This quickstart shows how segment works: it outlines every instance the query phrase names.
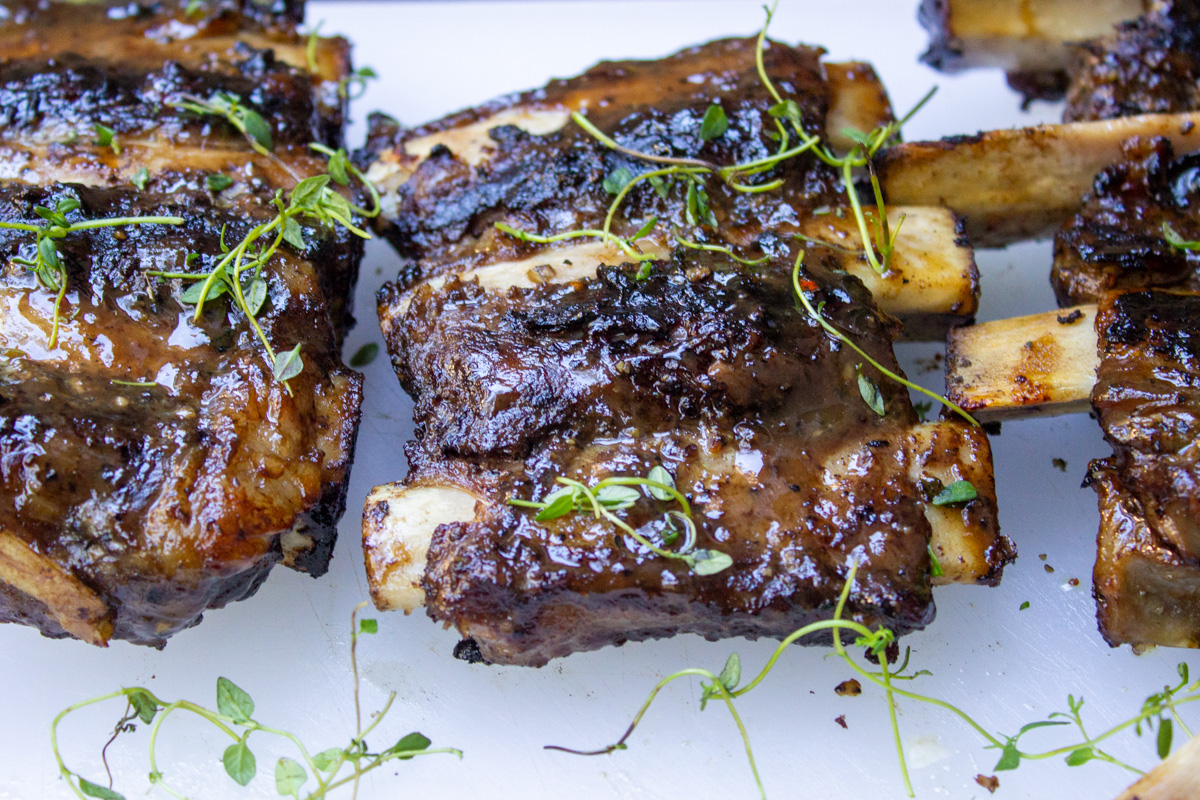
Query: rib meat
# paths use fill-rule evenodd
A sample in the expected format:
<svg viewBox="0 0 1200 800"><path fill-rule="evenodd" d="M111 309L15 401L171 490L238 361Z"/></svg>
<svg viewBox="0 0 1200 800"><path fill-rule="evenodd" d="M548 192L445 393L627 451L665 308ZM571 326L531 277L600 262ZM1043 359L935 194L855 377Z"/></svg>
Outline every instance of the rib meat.
<svg viewBox="0 0 1200 800"><path fill-rule="evenodd" d="M1094 582L1101 631L1110 644L1200 647L1200 461L1195 450L1200 431L1200 297L1151 290L1110 295L1101 305L1096 324L1101 359L1092 402L1114 455L1092 463L1088 478L1100 497L1101 524Z"/></svg>
<svg viewBox="0 0 1200 800"><path fill-rule="evenodd" d="M819 285L826 315L879 360L897 370L890 346L899 329L893 317L877 311L864 283L884 294L960 250L953 216L914 212L912 238L899 237L896 275L870 277L836 172L806 152L746 181L783 180L782 188L756 193L737 192L714 177L704 183L717 224L702 222L681 187L635 186L615 218L613 231L628 237L656 216L660 233L638 243L657 260L643 275L620 249L593 236L547 246L496 233L497 222L542 236L602 227L614 193L603 184L623 169L636 176L651 168L645 160L605 146L568 117L577 108L601 131L632 151L729 165L776 153L771 97L754 66L754 40L715 41L655 62L617 62L411 130L376 116L368 148L359 157L386 196L384 234L415 262L379 294L379 314L395 368L417 404L408 478L373 490L364 509L364 546L373 596L379 608L425 609L467 637L462 653L497 663L539 665L570 652L687 632L709 636L785 636L801 624L830 615L852 558L862 564L849 608L854 617L904 633L932 619L930 548L945 570L935 581L994 583L1013 549L997 530L988 443L982 430L954 421L919 424L904 389L864 366L883 392L885 417L874 413L862 398L856 373L863 360L798 309L790 281L792 259L806 245L805 273ZM667 468L692 505L698 548L724 551L734 565L704 576L583 513L541 522L506 501L542 499L562 477L583 482L647 474L655 465ZM818 136L856 116L870 129L891 115L869 67L822 65L816 49L770 43L763 61L783 96L796 99L807 131ZM646 495L622 514L651 541L665 537L662 503ZM932 506L929 493L962 478L976 485L980 497L961 509ZM729 130L707 140L697 134L712 104L723 107ZM761 261L749 267L719 252L672 245L679 238ZM952 314L963 307L935 302L912 316ZM974 261L954 269L972 295Z"/></svg>
<svg viewBox="0 0 1200 800"><path fill-rule="evenodd" d="M1200 239L1200 154L1193 153L1177 158L1171 142L1164 138L1146 139L1135 138L1124 145L1124 160L1102 171L1096 178L1091 195L1085 199L1082 209L1056 236L1052 283L1061 306L1098 301L1108 290L1153 287L1200 292L1197 253L1173 247L1164 237L1164 223L1185 240Z"/></svg>
<svg viewBox="0 0 1200 800"><path fill-rule="evenodd" d="M269 13L258 3L206 3L198 16L161 4L30 4L10 3L0 34L0 144L6 161L0 187L0 220L37 224L36 207L77 200L70 222L132 216L179 216L184 224L92 229L69 234L57 243L68 277L57 347L49 348L54 298L14 256L28 256L33 234L0 229L0 338L5 353L0 379L0 620L37 626L46 636L74 636L100 645L112 638L159 646L210 609L252 594L276 562L319 576L327 569L346 489L359 410L361 380L340 363L339 344L350 318L349 298L363 249L357 238L307 227L304 250L285 245L266 268L267 298L257 319L277 353L302 343L303 371L285 385L277 380L250 325L225 297L210 300L198 322L180 299L181 282L148 277L147 270L194 272L213 268L224 249L276 214L271 198L325 167L306 151L310 140L340 147L343 116L336 85L348 70L348 49L342 40L320 40L317 73L306 71L305 39L294 31L303 7L293 3ZM236 93L270 125L274 151L260 156L224 118L187 113L170 105L182 92L204 98L216 91ZM96 144L97 124L116 132L113 146ZM205 181L218 171L232 182L219 192Z"/></svg>
<svg viewBox="0 0 1200 800"><path fill-rule="evenodd" d="M763 86L755 64L755 39L727 39L691 48L657 61L603 62L578 77L555 81L542 88L505 97L412 129L381 115L372 115L368 146L355 157L385 195L383 234L415 265L400 278L405 285L495 263L519 262L562 245L533 244L496 231L496 222L543 237L603 228L615 190L609 180L625 171L631 177L661 166L609 148L569 119L572 111L584 111L589 122L627 149L659 156L727 165L765 159L777 152L776 123L767 113L777 102ZM809 154L786 160L759 177L742 176L743 184L783 180L780 190L744 193L713 177L704 183L716 225L701 223L682 183L669 187L645 181L633 187L612 220L612 233L630 237L653 218L658 224L642 243L665 254L673 232L698 244L729 246L746 258L759 258L774 239L800 234L832 244L846 269L864 280L886 310L903 319L910 335L940 334L947 325L968 321L977 307L977 273L970 249L962 241L957 219L944 209L897 208L892 220L905 213L910 236L900 236L894 269L882 277L866 264L838 171ZM782 95L798 102L806 132L845 150L851 143L843 129L870 130L893 119L887 97L869 65L822 63L820 49L769 42L763 63ZM720 105L730 127L724 135L706 141L697 134L711 105ZM600 259L610 266L629 257L613 248Z"/></svg>
<svg viewBox="0 0 1200 800"><path fill-rule="evenodd" d="M934 444L925 438L903 387L879 378L887 415L877 415L862 400L855 375L863 359L828 336L793 302L786 260L752 272L722 258L688 253L641 282L632 266L602 268L594 279L496 292L454 278L438 290L421 285L404 298L394 285L381 294L381 313L393 362L416 403L417 439L409 447L409 487L451 487L477 498L473 517L438 526L431 539L422 585L429 616L457 627L489 662L538 665L574 651L689 631L707 636L783 636L804 623L830 615L851 558L860 561L859 582L848 607L856 618L904 633L932 620L929 495L942 485L924 468L946 467L977 482L981 498L951 513L959 517L992 568L981 579L992 583L1013 551L996 529L986 436L962 423L941 423ZM692 501L699 545L730 553L735 566L707 578L647 551L584 513L542 524L505 501L545 497L558 475L586 482L612 475L644 475L654 465L665 466ZM895 324L877 314L860 283L829 270L828 259L813 257L805 271L821 283L826 316L881 362L897 370L890 348ZM652 537L663 536L660 504L646 498L629 512L630 523ZM367 554L373 580L384 574ZM368 515L390 513L368 502Z"/></svg>
<svg viewBox="0 0 1200 800"><path fill-rule="evenodd" d="M1073 49L1073 58L1068 70L1069 82L1064 121L1107 119L1153 113L1170 113L1200 110L1200 4L1193 0L1165 0L1138 18L1120 24L1112 34L1085 42Z"/></svg>

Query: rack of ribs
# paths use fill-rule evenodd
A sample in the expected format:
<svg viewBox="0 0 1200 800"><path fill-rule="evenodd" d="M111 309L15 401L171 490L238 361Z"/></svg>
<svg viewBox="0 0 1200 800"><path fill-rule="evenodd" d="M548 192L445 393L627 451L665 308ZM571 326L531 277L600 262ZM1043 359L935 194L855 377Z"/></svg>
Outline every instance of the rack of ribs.
<svg viewBox="0 0 1200 800"><path fill-rule="evenodd" d="M267 12L258 3L206 3L197 11L126 3L54 4L10 3L0 33L0 221L39 224L38 208L68 208L68 222L150 216L179 217L181 224L80 229L56 241L67 283L54 344L55 296L13 258L28 258L35 236L23 230L0 229L5 268L0 284L0 495L0 620L32 625L51 637L72 636L101 646L114 638L155 646L199 621L203 611L252 595L276 562L317 576L326 571L344 501L360 404L360 378L341 364L339 352L362 248L349 233L304 225L305 248L284 244L262 273L267 288L257 320L276 353L302 345L303 371L282 384L246 318L224 297L211 296L202 314L180 300L187 283L146 273L207 271L254 226L274 219L276 192L327 170L308 143L340 148L344 106L337 88L350 69L344 40L318 39L310 73L305 39L296 32L302 4ZM176 105L180 97L210 98L221 92L236 96L265 121L272 148L259 153L225 117L195 114Z"/></svg>
<svg viewBox="0 0 1200 800"><path fill-rule="evenodd" d="M638 244L656 259L649 270L603 238L546 243L504 235L495 222L542 237L601 226L612 197L601 184L620 167L640 175L648 164L600 144L569 118L573 109L628 150L726 164L774 153L772 100L754 69L754 40L726 40L692 48L660 61L603 63L582 75L410 130L377 116L361 163L385 195L384 234L414 263L379 293L379 313L392 362L415 403L415 440L406 447L411 471L403 481L374 488L364 508L364 548L372 595L379 609L425 610L466 637L458 655L500 664L540 665L571 652L689 632L709 637L782 637L809 621L830 617L851 561L861 564L848 608L854 618L905 633L930 623L936 582L995 583L1015 550L997 528L990 451L983 430L957 418L921 423L903 387L888 380L805 312L793 291L792 264L804 247L801 283L826 319L888 369L899 371L890 347L901 326L870 295L895 281L889 302L912 323L960 315L956 302L925 308L895 275L876 276L865 264L835 171L807 153L778 165L761 180L785 179L779 191L746 194L709 180L706 185L717 226L690 221L683 191L636 187L615 219L613 232L628 237L652 216L668 223ZM589 486L605 478L646 475L661 466L690 505L695 549L728 554L732 565L709 575L660 554L589 512L540 521L510 500L543 501L565 477ZM821 136L839 119L858 118L863 130L891 118L885 97L866 66L822 65L817 50L768 43L765 67L784 96L799 101L808 131ZM908 209L917 226L900 234L893 271L923 268L953 276L951 297L974 297L974 265L949 212ZM652 545L672 547L666 502L637 492L622 518ZM729 132L708 142L696 132L713 102L724 107ZM944 486L969 480L978 497L952 506L930 502ZM858 375L880 391L882 415L864 401ZM729 254L679 245L684 240L730 249Z"/></svg>

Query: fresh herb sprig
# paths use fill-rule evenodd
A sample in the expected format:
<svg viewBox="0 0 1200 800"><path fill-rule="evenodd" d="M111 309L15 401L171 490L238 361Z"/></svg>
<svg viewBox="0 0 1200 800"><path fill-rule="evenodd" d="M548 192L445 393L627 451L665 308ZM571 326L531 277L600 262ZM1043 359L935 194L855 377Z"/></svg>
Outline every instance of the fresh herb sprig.
<svg viewBox="0 0 1200 800"><path fill-rule="evenodd" d="M1001 751L994 771L1016 770L1022 763L1062 757L1068 766L1078 766L1093 761L1108 762L1140 774L1138 769L1118 759L1101 748L1101 744L1132 728L1141 737L1143 727L1153 734L1155 753L1162 759L1170 754L1176 725L1189 737L1193 734L1180 715L1178 708L1200 700L1200 680L1191 681L1186 663L1177 665L1180 682L1148 697L1136 715L1093 736L1087 733L1082 718L1083 697L1068 696L1068 710L1022 726L1015 735L993 734L967 712L946 701L896 686L896 681L911 681L932 673L922 670L906 674L910 653L907 649L902 664L894 670L889 666L887 653L896 640L892 631L881 626L874 630L844 617L845 607L855 582L858 565L851 562L832 618L805 625L780 642L756 677L741 686L742 661L736 652L731 654L719 674L699 667L681 670L664 677L653 688L622 736L614 743L598 750L585 751L554 745L545 748L580 755L603 755L626 749L628 741L661 691L668 685L683 678L696 677L702 678L701 711L709 699L723 700L737 725L760 796L766 797L745 726L733 702L762 683L788 648L799 640L824 631L831 631L835 652L856 674L884 690L901 772L907 795L914 796L896 714L896 697L933 705L952 713L983 739L985 748ZM1034 730L1071 725L1079 732L1080 740L1042 751L1025 751L1018 746L1022 738ZM878 671L864 667L850 655L841 639L843 632L856 634L854 647L863 649L867 658L878 664Z"/></svg>
<svg viewBox="0 0 1200 800"><path fill-rule="evenodd" d="M224 91L215 91L207 99L189 94L181 94L167 104L203 116L217 116L225 119L245 137L255 151L265 156L270 156L273 148L273 140L269 124L256 110L244 104L241 97L235 93Z"/></svg>
<svg viewBox="0 0 1200 800"><path fill-rule="evenodd" d="M605 520L644 547L660 557L682 561L697 575L705 576L718 573L732 565L732 558L721 551L696 547L697 532L688 500L676 488L673 476L663 466L654 466L646 477L608 477L589 487L582 482L563 477L555 478L562 487L546 496L541 502L509 497L509 505L540 510L534 521L545 522L575 513L591 513L599 520ZM667 533L661 545L652 541L620 517L615 512L630 508L643 497L643 493L660 502L676 502L681 508L666 511L664 517ZM662 545L672 546L682 532L684 541L678 548L669 550Z"/></svg>
<svg viewBox="0 0 1200 800"><path fill-rule="evenodd" d="M313 143L309 147L329 158L327 174L308 177L296 184L285 203L282 190L277 191L272 201L277 213L273 218L254 227L231 249L221 237L222 256L208 272L148 271L148 275L166 279L176 279L192 283L180 295L181 302L196 307L194 319L199 322L206 303L227 293L248 322L264 349L276 379L285 384L304 370L300 343L287 352L276 352L257 319L266 302L268 293L264 270L284 242L301 252L307 247L299 220L309 220L324 228L339 226L364 239L371 238L371 234L353 224L353 216L372 217L378 215L380 209L378 192L348 159L344 151ZM353 205L333 188L333 184L348 186L352 176L365 185L372 199L372 208L364 209Z"/></svg>
<svg viewBox="0 0 1200 800"><path fill-rule="evenodd" d="M948 399L910 381L885 367L867 353L847 335L828 321L823 315L824 301L820 302L814 307L807 293L816 291L820 288L815 282L801 278L801 266L806 251L801 250L795 260L792 273L792 283L795 296L808 314L817 322L824 331L849 347L866 361L881 374L893 381L927 396L950 409L971 424L978 426L979 422L962 408ZM860 390L866 402L878 413L883 412L883 402L881 396L877 407L868 397L869 391L863 385L862 377L867 379L860 371Z"/></svg>
<svg viewBox="0 0 1200 800"><path fill-rule="evenodd" d="M837 155L815 135L804 130L801 107L794 99L784 99L767 74L763 56L766 35L775 11L774 5L765 9L767 17L755 43L756 68L761 82L776 103L768 111L776 127L777 151L770 156L730 165L719 165L703 159L663 156L627 148L595 126L580 111L571 112L572 121L607 148L658 167L635 175L626 167L620 167L604 179L603 186L613 196L601 229L581 229L546 237L519 230L501 222L494 225L499 231L522 241L544 244L576 238L598 238L613 244L634 262L654 260L657 256L643 252L637 242L652 233L658 220L652 217L633 236L621 237L612 232L613 220L627 196L638 183L647 182L664 200L678 183L685 187L685 215L688 225L718 229L718 221L712 210L706 182L709 177L716 177L732 190L743 193L771 192L783 186L782 178L760 183L747 183L748 179L808 152L841 171L843 186L855 218L863 244L862 251L871 267L882 275L891 270L891 262L904 216L893 229L889 222L882 190L872 162L880 149L897 141L902 126L933 96L934 88L905 116L866 133L848 128L842 132L855 143L847 154ZM705 142L724 136L729 120L719 103L708 107L696 136ZM863 208L854 180L856 170L867 169L876 205L873 214ZM696 247L676 232L671 235L676 244ZM644 267L638 272L639 279L649 275L649 268Z"/></svg>
<svg viewBox="0 0 1200 800"><path fill-rule="evenodd" d="M80 201L70 196L58 201L53 209L43 206L35 206L34 213L44 221L40 224L0 222L0 229L22 231L36 234L32 253L12 258L12 262L30 268L43 288L55 293L51 334L47 345L53 350L57 345L60 322L61 305L66 295L68 279L67 267L59 251L56 243L71 234L82 231L108 227L121 227L152 224L179 225L184 222L183 218L171 216L121 217L107 219L71 221L66 218L81 207Z"/></svg>
<svg viewBox="0 0 1200 800"><path fill-rule="evenodd" d="M1161 226L1164 238L1171 246L1181 250L1194 251L1200 251L1200 241L1186 240L1176 232L1168 222L1164 221Z"/></svg>
<svg viewBox="0 0 1200 800"><path fill-rule="evenodd" d="M352 784L356 792L361 777L392 761L437 754L463 755L455 748L432 748L430 739L418 732L409 733L382 751L372 751L365 740L383 722L397 695L393 691L365 728L360 706L360 687L356 650L360 636L378 632L377 620L356 618L364 603L352 611L350 652L356 717L356 731L345 746L336 746L317 752L312 751L293 733L261 723L255 716L255 703L247 692L222 676L216 682L216 710L186 700L166 701L144 687L129 687L72 705L55 716L50 731L51 746L62 777L78 799L125 800L125 796L112 788L111 773L107 786L89 780L66 765L57 740L59 726L68 715L87 707L113 700L124 700L125 708L104 751L119 735L133 732L139 722L149 727L148 757L151 788L157 787L180 799L185 795L170 785L156 758L156 750L162 723L175 712L187 712L206 721L234 741L223 752L221 762L229 778L242 787L248 785L258 773L257 760L248 743L251 737L275 736L290 742L298 758L280 757L274 767L275 788L280 795L315 800L326 797L335 790ZM316 788L301 795L311 776Z"/></svg>

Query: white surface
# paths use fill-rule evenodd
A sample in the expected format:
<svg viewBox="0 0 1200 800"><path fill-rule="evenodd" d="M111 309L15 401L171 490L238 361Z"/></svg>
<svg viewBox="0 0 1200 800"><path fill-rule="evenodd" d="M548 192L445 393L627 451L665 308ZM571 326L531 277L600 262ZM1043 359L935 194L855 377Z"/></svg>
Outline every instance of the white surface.
<svg viewBox="0 0 1200 800"><path fill-rule="evenodd" d="M774 644L682 638L576 655L541 670L473 667L449 657L456 637L421 616L383 615L378 636L362 640L364 707L375 708L391 689L400 695L374 746L415 729L466 752L463 761L438 756L394 765L364 781L361 797L679 798L752 797L756 793L734 728L720 705L699 713L697 685L680 682L664 693L624 752L591 760L541 750L548 743L597 748L618 737L655 680L692 664L718 670L731 650L741 652L747 673L758 668ZM215 677L224 674L254 695L260 720L293 729L316 750L346 742L353 727L347 632L350 609L367 596L359 546L359 509L371 485L403 476L411 407L383 356L366 369L366 402L346 516L331 572L319 582L278 568L255 599L209 614L202 626L178 635L162 653L118 643L104 651L75 642L44 640L32 629L0 628L0 798L63 797L46 734L53 714L70 703L126 685L145 685L166 698L184 697L212 705ZM958 587L937 591L939 618L926 632L908 638L916 666L934 671L914 687L964 706L993 730L1008 732L1065 706L1067 692L1087 697L1086 717L1095 732L1136 712L1145 696L1173 678L1180 659L1200 672L1196 654L1162 650L1139 657L1106 647L1096 631L1089 588L1097 517L1093 492L1078 488L1088 460L1108 452L1094 420L1077 417L1008 425L994 442L1002 525L1023 554L997 589ZM753 33L763 18L757 2L494 3L427 4L314 3L309 16L355 41L357 63L373 65L383 76L356 106L349 142L360 143L367 110L381 107L410 124L584 68L602 57L653 57L716 36ZM869 686L858 698L838 698L832 688L851 673L822 650L795 648L764 685L739 702L771 797L899 797L903 794L882 695ZM1025 115L997 72L948 79L916 63L926 38L915 22L915 0L783 0L772 35L825 44L833 57L872 60L902 110L937 82L943 89L908 128L909 138L924 138L1055 118L1059 109L1041 104ZM972 779L996 763L968 729L940 710L902 701L900 721L905 738L939 760L912 770L918 797L989 797ZM218 763L225 742L200 725L181 719L164 727L160 765L177 787L202 797L273 797L272 763L288 751L256 745L260 777L245 791L230 783ZM1052 308L1047 279L1050 251L1044 243L980 254L985 319ZM1131 778L1118 768L1095 763L1073 769L1054 759L1002 774L998 797L1113 797ZM120 709L108 706L80 716L62 735L67 761L94 779L103 775L97 755ZM361 322L348 341L346 353L380 337L373 315L373 293L400 263L386 245L370 245L356 301ZM119 789L133 799L147 787L143 730L109 750ZM1112 751L1143 767L1153 763L1152 742L1129 736L1114 741ZM915 365L938 348L905 345L900 354L915 377L940 389L941 375ZM1027 743L1058 742L1054 730ZM1054 456L1069 462L1065 474L1051 466ZM848 731L833 721L844 713Z"/></svg>

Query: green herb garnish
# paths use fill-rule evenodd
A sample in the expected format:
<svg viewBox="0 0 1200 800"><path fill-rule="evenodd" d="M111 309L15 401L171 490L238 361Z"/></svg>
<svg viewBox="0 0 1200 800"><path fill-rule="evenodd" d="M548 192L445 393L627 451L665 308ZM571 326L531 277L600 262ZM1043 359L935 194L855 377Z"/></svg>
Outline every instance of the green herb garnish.
<svg viewBox="0 0 1200 800"><path fill-rule="evenodd" d="M698 135L700 139L707 142L722 137L729 127L729 121L722 107L715 103L708 107L702 120Z"/></svg>
<svg viewBox="0 0 1200 800"><path fill-rule="evenodd" d="M863 365L859 365L857 371L857 381L860 394L863 400L871 410L881 417L886 415L884 398L877 384L861 370Z"/></svg>
<svg viewBox="0 0 1200 800"><path fill-rule="evenodd" d="M234 184L234 179L226 175L219 173L213 173L206 176L206 184L208 189L214 193L219 193L228 188Z"/></svg>
<svg viewBox="0 0 1200 800"><path fill-rule="evenodd" d="M805 251L800 251L795 260L792 275L793 290L796 296L809 315L829 334L844 343L886 377L898 383L923 394L951 409L973 425L980 424L971 415L950 400L912 382L885 367L867 353L849 337L826 320L823 315L824 300L814 308L806 292L815 292L820 288L816 283L808 280L801 282L800 271Z"/></svg>
<svg viewBox="0 0 1200 800"><path fill-rule="evenodd" d="M105 227L121 227L152 224L179 225L185 221L179 217L127 217L71 222L66 217L80 208L80 202L72 197L59 200L54 209L36 205L33 212L45 222L39 225L23 223L0 222L0 229L24 231L36 234L31 254L13 257L12 262L30 268L43 288L56 293L53 314L52 329L48 344L50 349L56 348L60 321L61 303L65 297L68 279L67 268L60 255L56 242L75 232Z"/></svg>
<svg viewBox="0 0 1200 800"><path fill-rule="evenodd" d="M545 523L574 513L591 513L598 519L605 520L659 557L683 561L696 575L705 576L715 574L731 566L733 562L727 554L716 550L695 548L697 532L688 501L676 488L673 477L665 468L656 465L646 477L608 477L589 487L578 481L562 477L555 478L562 488L550 493L541 501L530 501L509 497L509 505L539 510L534 520ZM675 550L669 550L651 540L620 518L615 512L630 508L641 499L643 491L659 502L675 501L683 510L669 510L664 515L668 537L662 544L669 545L682 532L684 536L683 544Z"/></svg>
<svg viewBox="0 0 1200 800"><path fill-rule="evenodd" d="M222 256L209 272L181 272L149 271L148 275L168 279L177 279L191 284L180 293L180 302L197 307L193 318L199 322L206 303L228 294L247 320L264 349L274 377L284 383L300 374L304 366L299 342L288 352L277 353L268 340L257 318L269 295L264 270L280 247L286 243L302 253L308 246L298 220L305 220L323 228L339 226L362 238L372 238L368 232L355 226L352 220L353 215L369 217L379 214L379 198L376 190L346 158L345 153L314 143L311 148L330 157L330 164L337 163L341 178L349 173L364 183L373 199L373 209L363 209L352 205L329 185L337 182L332 174L313 176L298 182L285 203L282 191L278 191L273 200L277 212L275 218L256 226L232 249L221 240Z"/></svg>
<svg viewBox="0 0 1200 800"><path fill-rule="evenodd" d="M976 489L969 481L959 480L948 485L932 498L931 503L937 506L942 506L964 504L977 498L978 494Z"/></svg>
<svg viewBox="0 0 1200 800"><path fill-rule="evenodd" d="M130 180L132 185L136 187L140 192L145 190L150 178L148 170L145 166L142 166L132 175Z"/></svg>
<svg viewBox="0 0 1200 800"><path fill-rule="evenodd" d="M324 798L337 788L357 784L362 777L388 763L436 754L452 754L461 757L462 751L452 748L431 749L431 740L417 732L406 734L385 750L371 751L365 738L376 731L397 697L394 690L367 726L363 726L356 650L360 636L377 632L377 622L372 619L357 620L355 616L364 603L352 611L350 654L356 717L356 730L346 746L330 748L310 755L310 750L293 733L263 724L255 716L257 706L246 691L222 676L216 682L216 710L185 700L168 701L141 687L126 688L71 705L55 717L50 730L51 743L61 776L76 797L106 800L126 800L124 795L111 788L90 781L67 766L58 745L58 728L65 718L80 709L111 700L124 700L125 710L109 743L122 733L133 731L138 723L150 726L148 753L150 783L177 797L185 796L169 784L157 760L157 745L162 723L175 712L187 712L207 722L234 741L222 753L221 762L228 777L240 786L247 786L258 773L257 759L250 747L251 736L257 741L271 735L292 744L297 759L282 757L275 762L274 772L275 788L280 795L298 798L311 777L316 786L304 796L305 800ZM107 770L106 755L101 755Z"/></svg>
<svg viewBox="0 0 1200 800"><path fill-rule="evenodd" d="M111 148L114 154L119 155L121 151L114 130L99 123L95 123L94 126L96 137L93 142L94 146Z"/></svg>
<svg viewBox="0 0 1200 800"><path fill-rule="evenodd" d="M268 155L273 148L273 141L269 124L257 111L245 105L239 96L230 92L216 91L206 99L187 94L180 94L170 105L201 115L210 115L224 118L247 139L253 149L263 155Z"/></svg>
<svg viewBox="0 0 1200 800"><path fill-rule="evenodd" d="M1178 714L1179 707L1200 700L1200 681L1190 682L1187 665L1181 662L1177 667L1180 683L1148 697L1137 715L1094 736L1087 734L1081 715L1084 699L1068 695L1066 712L1054 712L1046 719L1024 724L1015 735L992 734L964 710L943 700L901 688L894 682L914 680L932 674L923 669L906 675L911 651L906 649L902 663L894 670L888 665L887 650L896 641L893 632L883 626L873 630L844 616L847 600L855 582L858 564L851 562L832 619L807 624L784 639L772 653L761 670L750 682L739 685L743 668L737 653L731 654L718 674L702 668L684 669L664 677L653 688L622 736L613 744L599 750L583 751L557 746L545 748L580 755L601 755L622 751L659 693L672 682L687 677L701 677L701 710L712 698L724 702L738 729L760 796L766 798L746 728L733 702L762 683L778 661L798 639L831 631L835 652L856 674L884 690L902 777L908 796L914 796L896 714L896 698L903 698L936 706L952 713L983 739L986 748L1001 752L994 771L1014 770L1025 762L1062 757L1068 766L1077 766L1093 760L1110 763L1135 772L1141 772L1103 750L1100 744L1131 727L1139 737L1144 726L1150 732L1157 730L1153 748L1160 759L1169 754L1176 725L1191 737L1192 733ZM1026 751L1019 748L1020 740L1032 731L1065 727L1076 729L1081 740L1043 751ZM842 642L843 632L856 634L855 647L864 649L866 654L880 669L866 669L850 656Z"/></svg>
<svg viewBox="0 0 1200 800"><path fill-rule="evenodd" d="M378 344L374 342L369 342L360 347L352 356L349 361L350 366L356 368L361 368L366 366L373 362L377 356L380 349Z"/></svg>
<svg viewBox="0 0 1200 800"><path fill-rule="evenodd" d="M718 228L718 221L711 208L706 182L709 177L719 178L729 189L744 193L770 192L783 186L781 178L754 184L746 181L808 151L828 165L841 169L844 189L858 225L864 253L872 268L881 274L888 272L903 216L893 230L890 225L873 160L880 149L896 141L901 127L932 97L932 90L905 117L866 133L850 130L843 132L855 143L850 152L840 157L821 144L820 139L804 130L801 109L796 100L783 98L766 73L763 56L766 33L775 11L772 6L756 41L756 65L760 80L776 103L768 111L777 128L771 135L779 141L778 150L771 156L726 166L699 159L662 156L626 148L596 127L579 111L571 113L571 119L606 148L657 166L637 175L624 165L605 178L602 186L614 196L601 229L578 230L547 236L518 231L503 223L495 223L498 230L525 242L548 243L577 238L599 238L615 244L633 262L654 260L637 246L638 236L626 238L612 234L612 221L628 193L643 180L665 199L677 184L683 188L687 223L692 226ZM714 103L707 108L698 134L705 142L723 135L728 128L728 118L721 106ZM854 170L867 169L877 205L871 216L863 209L854 184ZM637 272L639 279L650 273L645 264Z"/></svg>

